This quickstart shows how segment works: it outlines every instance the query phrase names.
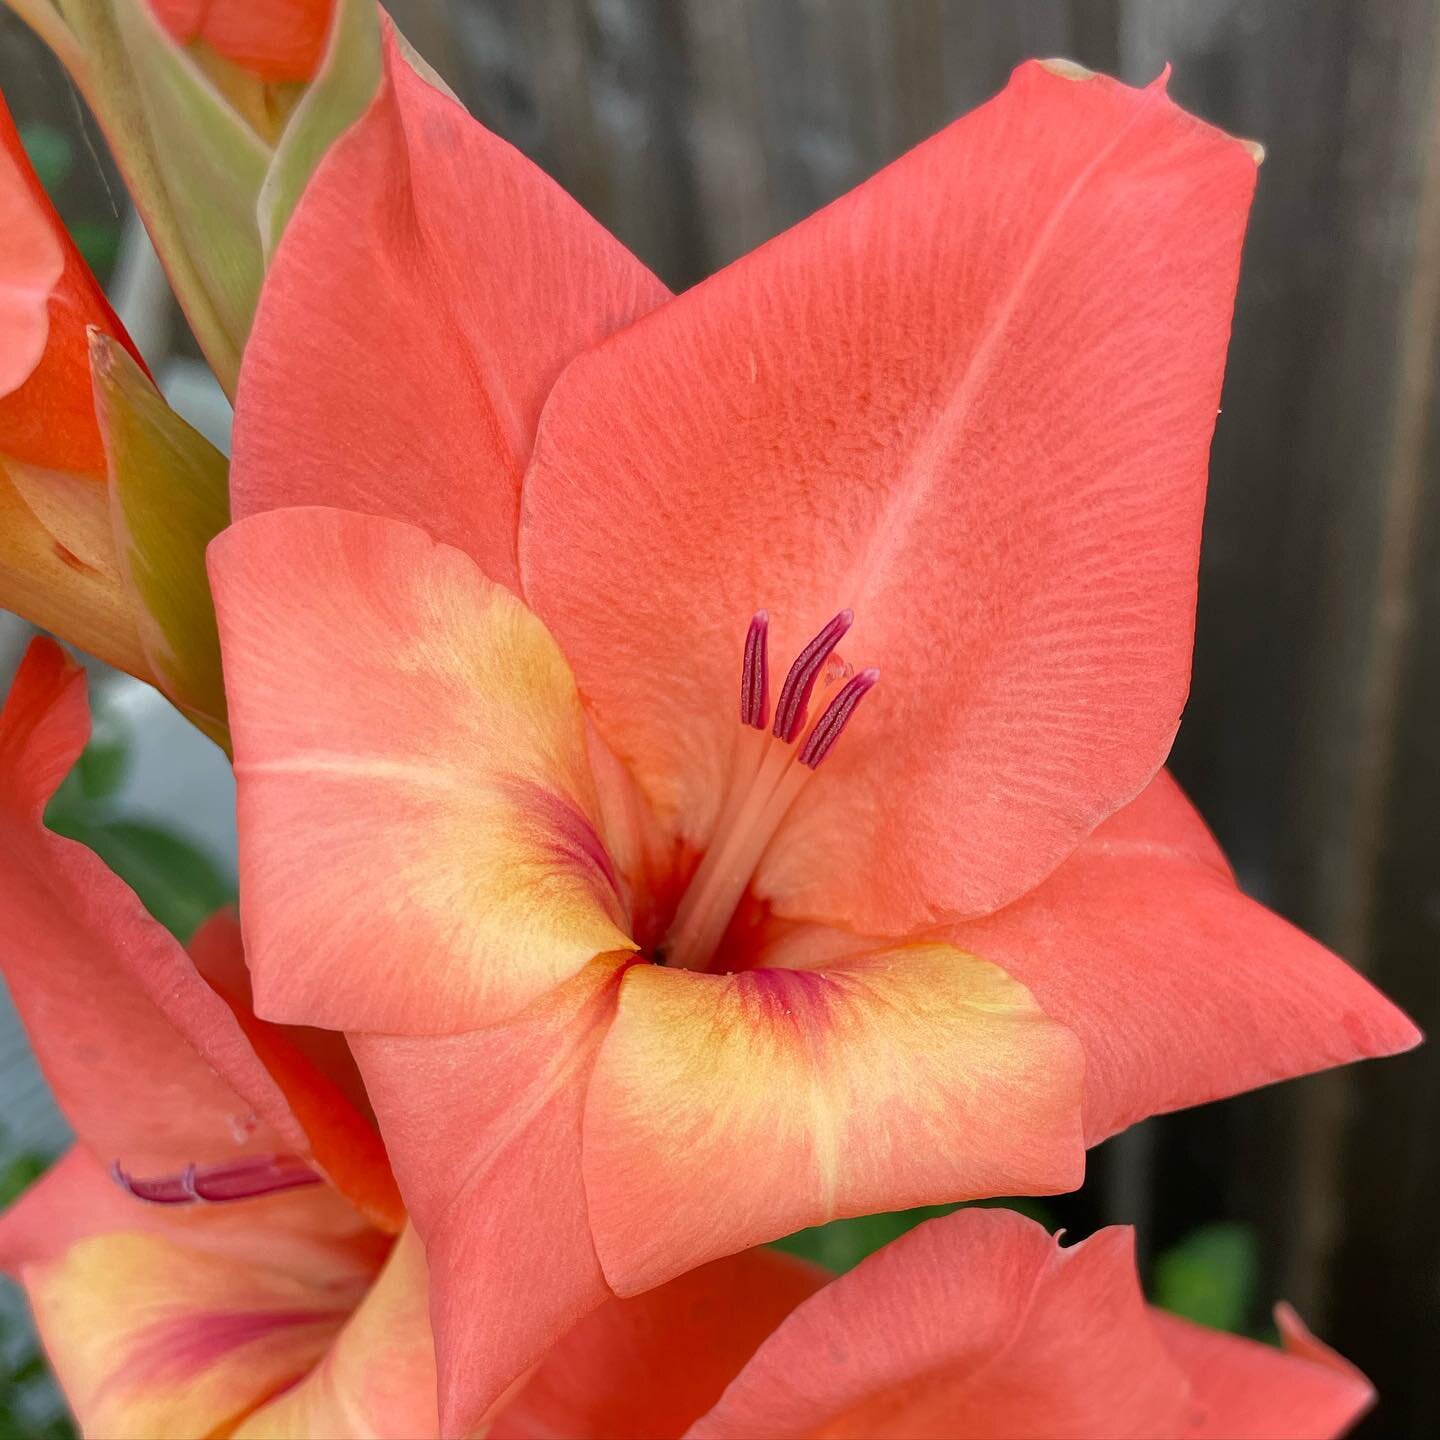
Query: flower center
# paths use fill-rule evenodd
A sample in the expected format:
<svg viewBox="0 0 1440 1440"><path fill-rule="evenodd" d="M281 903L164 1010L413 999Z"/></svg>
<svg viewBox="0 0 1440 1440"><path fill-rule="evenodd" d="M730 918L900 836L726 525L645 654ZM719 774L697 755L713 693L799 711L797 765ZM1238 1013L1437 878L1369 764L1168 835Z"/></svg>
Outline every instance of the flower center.
<svg viewBox="0 0 1440 1440"><path fill-rule="evenodd" d="M752 618L745 642L740 685L740 721L730 785L712 839L679 904L663 948L666 964L703 970L717 948L735 910L776 831L800 792L835 744L862 698L880 678L876 668L853 673L848 666L832 662L832 654L854 621L849 609L841 611L804 647L786 675L771 725L769 716L768 613L762 609ZM814 724L806 729L810 705L818 685L825 704Z"/></svg>
<svg viewBox="0 0 1440 1440"><path fill-rule="evenodd" d="M136 1198L154 1204L177 1205L224 1202L251 1198L322 1182L322 1177L297 1157L289 1155L257 1155L207 1166L187 1165L179 1174L151 1179L142 1179L129 1175L116 1160L110 1167L111 1177L120 1187Z"/></svg>

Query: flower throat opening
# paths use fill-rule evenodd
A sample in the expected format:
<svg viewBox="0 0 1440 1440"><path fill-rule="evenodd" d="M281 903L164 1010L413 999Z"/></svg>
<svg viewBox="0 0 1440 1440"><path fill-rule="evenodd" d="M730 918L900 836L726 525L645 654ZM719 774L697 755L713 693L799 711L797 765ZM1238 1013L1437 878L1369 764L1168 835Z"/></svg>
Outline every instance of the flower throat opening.
<svg viewBox="0 0 1440 1440"><path fill-rule="evenodd" d="M776 830L803 787L834 746L863 697L880 678L874 668L855 673L831 657L854 620L848 608L831 619L797 656L784 681L772 720L769 713L768 611L758 611L750 622L742 661L739 716L741 722L730 784L712 839L682 898L663 947L666 964L703 970L717 949L729 922ZM818 685L824 705L817 720L807 728L810 704Z"/></svg>

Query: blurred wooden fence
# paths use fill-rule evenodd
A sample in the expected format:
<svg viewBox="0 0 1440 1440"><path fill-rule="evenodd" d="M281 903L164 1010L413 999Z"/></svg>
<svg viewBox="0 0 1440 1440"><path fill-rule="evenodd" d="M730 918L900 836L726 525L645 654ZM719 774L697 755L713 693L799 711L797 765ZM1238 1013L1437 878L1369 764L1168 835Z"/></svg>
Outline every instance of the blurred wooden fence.
<svg viewBox="0 0 1440 1440"><path fill-rule="evenodd" d="M1223 412L1215 444L1194 693L1173 763L1255 893L1348 955L1433 1031L1440 1027L1440 452L1436 431L1440 316L1440 20L1432 0L1077 0L1073 4L919 0L396 0L396 19L481 119L535 158L670 283L683 287L825 202L996 89L1023 56L1063 54L1140 84L1173 62L1172 94L1184 105L1268 147L1247 251ZM1074 1223L1142 1219L1154 1244L1214 1216L1249 1218L1264 1234L1265 1289L1288 1297L1378 1381L1386 1402L1372 1434L1440 1435L1440 1047L1153 1124L1101 1149ZM68 109L51 71L18 79L35 106ZM32 48L7 29L6 86Z"/></svg>

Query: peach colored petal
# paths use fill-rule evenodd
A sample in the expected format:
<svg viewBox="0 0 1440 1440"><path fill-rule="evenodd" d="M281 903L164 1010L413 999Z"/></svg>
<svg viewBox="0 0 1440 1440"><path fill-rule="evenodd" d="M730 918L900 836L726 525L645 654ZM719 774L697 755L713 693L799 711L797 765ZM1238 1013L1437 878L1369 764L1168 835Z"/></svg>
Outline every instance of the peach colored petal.
<svg viewBox="0 0 1440 1440"><path fill-rule="evenodd" d="M551 1440L558 1436L581 1435L599 1440L661 1440L678 1435L710 1407L768 1334L797 1306L831 1279L827 1271L786 1255L761 1248L712 1262L642 1295L605 1304L581 1321L556 1345L489 1426L487 1440Z"/></svg>
<svg viewBox="0 0 1440 1440"><path fill-rule="evenodd" d="M1029 994L995 967L943 944L919 944L832 961L823 971L761 969L723 976L636 966L624 974L616 1020L601 1046L585 1109L584 1180L597 1252L610 1285L621 1295L645 1290L699 1263L840 1216L995 1194L1056 1192L1077 1187L1085 1169L1080 1126L1082 1059L1075 1037L1044 1014Z"/></svg>
<svg viewBox="0 0 1440 1440"><path fill-rule="evenodd" d="M1186 1380L1153 1326L1136 1279L1131 1232L1114 1227L1064 1250L1039 1225L1009 1211L976 1209L926 1222L878 1252L799 1307L766 1341L711 1412L687 1432L693 1440L785 1440L813 1437L837 1440L1086 1440L1108 1437L1144 1440L1177 1434L1187 1392Z"/></svg>
<svg viewBox="0 0 1440 1440"><path fill-rule="evenodd" d="M652 275L530 162L419 77L387 37L384 83L368 113L333 147L309 184L269 271L246 352L237 401L232 497L236 518L281 506L325 503L420 523L437 539L467 550L490 578L513 586L520 476L531 450L540 406L560 369L573 355L661 302L668 292Z"/></svg>
<svg viewBox="0 0 1440 1440"><path fill-rule="evenodd" d="M90 732L83 672L52 641L36 639L17 673L0 717L0 964L38 1059L74 1129L102 1160L117 1160L141 1176L255 1153L304 1150L307 1142L280 1089L256 1057L228 1006L205 984L179 944L145 912L138 898L88 848L45 829L43 808L78 756Z"/></svg>
<svg viewBox="0 0 1440 1440"><path fill-rule="evenodd" d="M1092 828L1150 780L1170 747L1188 686L1202 502L1254 161L1246 147L1181 111L1157 83L1143 90L1026 63L1006 90L853 192L573 361L548 399L523 491L520 556L524 593L563 646L598 728L686 840L708 841L730 772L742 647L751 614L768 607L772 658L780 668L842 606L855 610L844 658L882 678L764 856L756 886L786 913L895 935L958 914L986 913L1038 883Z"/></svg>
<svg viewBox="0 0 1440 1440"><path fill-rule="evenodd" d="M441 1036L352 1035L352 1044L369 1087L405 1198L429 1260L442 1424L447 1435L469 1435L510 1386L585 1314L610 1297L591 1242L581 1165L584 1093L596 1048L613 1013L622 957L597 961L505 1023L465 1034Z"/></svg>
<svg viewBox="0 0 1440 1440"><path fill-rule="evenodd" d="M1332 1066L1407 1049L1420 1041L1419 1032L1399 1010L1333 954L1240 892L1213 838L1172 779L1163 772L1139 798L1105 823L1041 887L993 916L946 928L948 939L1004 968L1032 992L1043 1009L1076 1033L1086 1052L1085 1117L1087 1141L1092 1144L1142 1118Z"/></svg>
<svg viewBox="0 0 1440 1440"><path fill-rule="evenodd" d="M303 1380L253 1413L234 1433L237 1440L288 1440L301 1435L321 1440L412 1440L438 1434L434 1348L429 1323L424 1250L408 1228L398 1241L381 1275L318 1365Z"/></svg>
<svg viewBox="0 0 1440 1440"><path fill-rule="evenodd" d="M212 543L210 567L220 626L239 788L242 913L258 1008L270 1020L379 1031L460 1031L498 1019L581 969L596 954L629 946L618 880L597 832L598 809L570 670L541 624L508 592L485 579L470 558L399 522L333 509L271 511L236 525Z"/></svg>

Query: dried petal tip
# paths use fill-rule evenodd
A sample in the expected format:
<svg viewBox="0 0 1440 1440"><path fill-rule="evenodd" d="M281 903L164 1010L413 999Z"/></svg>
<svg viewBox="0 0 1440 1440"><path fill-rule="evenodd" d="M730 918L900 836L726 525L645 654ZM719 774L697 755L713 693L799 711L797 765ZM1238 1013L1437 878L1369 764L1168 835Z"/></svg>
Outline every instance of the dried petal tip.
<svg viewBox="0 0 1440 1440"><path fill-rule="evenodd" d="M177 1175L148 1179L133 1178L116 1160L109 1168L114 1182L136 1198L149 1203L168 1205L202 1203L220 1203L256 1197L322 1182L322 1177L296 1156L270 1155L249 1157L204 1167L189 1164Z"/></svg>
<svg viewBox="0 0 1440 1440"><path fill-rule="evenodd" d="M769 716L768 675L768 612L762 608L753 616L746 638L742 671L740 715L741 723L759 730L766 728Z"/></svg>
<svg viewBox="0 0 1440 1440"><path fill-rule="evenodd" d="M799 758L801 763L813 769L817 767L835 744L861 699L879 681L879 669L869 668L852 677L842 688L817 722L806 741Z"/></svg>
<svg viewBox="0 0 1440 1440"><path fill-rule="evenodd" d="M846 608L832 618L801 652L792 665L784 683L776 710L773 734L787 743L792 743L804 728L808 703L816 682L828 658L853 623L853 612Z"/></svg>

